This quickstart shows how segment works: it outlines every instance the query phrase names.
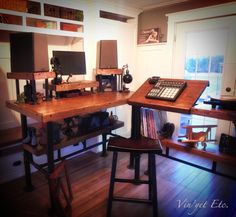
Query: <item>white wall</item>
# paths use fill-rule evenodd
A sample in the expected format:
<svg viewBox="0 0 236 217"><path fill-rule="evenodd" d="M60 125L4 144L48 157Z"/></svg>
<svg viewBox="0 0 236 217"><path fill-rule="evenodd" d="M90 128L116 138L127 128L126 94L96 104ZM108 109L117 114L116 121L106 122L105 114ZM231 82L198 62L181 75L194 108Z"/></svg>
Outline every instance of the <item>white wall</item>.
<svg viewBox="0 0 236 217"><path fill-rule="evenodd" d="M146 45L140 46L140 44L137 48L136 59L136 66L135 83L137 89L147 78L154 76L160 76L164 78L170 77L171 64L170 59L170 54L167 43L159 43L161 44L153 45Z"/></svg>
<svg viewBox="0 0 236 217"><path fill-rule="evenodd" d="M9 99L14 99L15 97L15 82L12 80L8 80L5 73L10 71L10 47L9 43L4 42L0 42L0 94L0 129L5 127L12 126L12 124L18 125L19 124L16 113L9 110L5 105L5 101Z"/></svg>

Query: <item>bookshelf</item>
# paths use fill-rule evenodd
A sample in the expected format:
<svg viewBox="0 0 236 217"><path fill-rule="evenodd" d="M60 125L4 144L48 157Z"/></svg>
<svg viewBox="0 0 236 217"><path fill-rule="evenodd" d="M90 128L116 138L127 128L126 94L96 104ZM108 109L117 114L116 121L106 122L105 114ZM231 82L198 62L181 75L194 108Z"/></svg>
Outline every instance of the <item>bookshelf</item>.
<svg viewBox="0 0 236 217"><path fill-rule="evenodd" d="M54 5L49 4L45 2L37 1L15 0L10 1L4 0L0 0L0 29L10 31L18 31L33 32L52 35L79 37L83 38L84 25L83 24L84 17L83 10Z"/></svg>

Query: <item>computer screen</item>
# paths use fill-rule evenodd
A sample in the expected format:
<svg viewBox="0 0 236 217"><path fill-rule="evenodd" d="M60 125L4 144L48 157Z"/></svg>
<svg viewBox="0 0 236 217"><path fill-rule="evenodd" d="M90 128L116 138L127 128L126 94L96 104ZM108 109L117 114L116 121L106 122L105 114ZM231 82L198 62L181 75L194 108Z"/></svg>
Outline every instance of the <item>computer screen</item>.
<svg viewBox="0 0 236 217"><path fill-rule="evenodd" d="M60 69L59 73L63 75L81 75L86 74L86 67L85 52L81 51L82 52L76 51L53 51L53 56L56 60L58 63Z"/></svg>

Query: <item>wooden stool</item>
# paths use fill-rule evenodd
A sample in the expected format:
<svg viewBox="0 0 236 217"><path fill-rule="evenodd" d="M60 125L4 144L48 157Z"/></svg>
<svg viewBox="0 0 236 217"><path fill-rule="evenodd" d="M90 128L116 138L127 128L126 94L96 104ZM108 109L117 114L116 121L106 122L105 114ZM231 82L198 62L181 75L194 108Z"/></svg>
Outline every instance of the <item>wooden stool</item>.
<svg viewBox="0 0 236 217"><path fill-rule="evenodd" d="M71 217L72 215L72 208L71 204L73 197L68 173L64 161L63 161L58 164L53 172L49 176L49 185L52 197L52 210L57 217ZM65 185L62 180L62 179L65 175Z"/></svg>
<svg viewBox="0 0 236 217"><path fill-rule="evenodd" d="M129 139L118 137L114 137L109 139L108 146L108 150L113 152L112 168L111 172L109 193L108 202L107 213L107 217L111 217L112 207L112 202L115 201L129 202L144 203L152 204L153 208L153 217L157 217L158 215L157 194L156 177L155 154L161 153L162 149L161 145L158 140L149 139L142 136L140 139ZM114 193L115 182L129 183L138 184L149 184L149 198L147 199L128 198L120 197L116 197L112 194ZM116 172L118 152L128 152L134 155L135 161L135 170L134 179L128 179L116 178ZM139 180L139 166L140 154L148 153L148 180Z"/></svg>

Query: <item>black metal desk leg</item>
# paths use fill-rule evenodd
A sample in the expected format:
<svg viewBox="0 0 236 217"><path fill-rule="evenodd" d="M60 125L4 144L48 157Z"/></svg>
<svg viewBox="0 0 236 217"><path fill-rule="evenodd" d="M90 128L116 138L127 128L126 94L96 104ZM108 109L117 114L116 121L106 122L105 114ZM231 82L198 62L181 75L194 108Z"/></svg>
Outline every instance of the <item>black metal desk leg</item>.
<svg viewBox="0 0 236 217"><path fill-rule="evenodd" d="M53 132L53 122L48 122L47 125L47 157L48 169L48 173L51 174L53 172L54 168L54 160L53 143L53 136L52 138ZM53 192L49 181L49 192L52 212L54 211L54 207Z"/></svg>
<svg viewBox="0 0 236 217"><path fill-rule="evenodd" d="M132 110L131 123L131 138L139 138L141 135L140 128L141 124L140 107L138 106L132 106ZM130 157L130 161L128 167L129 168L131 169L134 168L134 156L131 152Z"/></svg>
<svg viewBox="0 0 236 217"><path fill-rule="evenodd" d="M31 174L30 162L32 161L32 154L25 150L23 152L24 163L25 173L25 185L24 190L28 192L34 190L34 186L32 185ZM21 114L21 122L22 138L26 138L27 136L27 118L26 116Z"/></svg>
<svg viewBox="0 0 236 217"><path fill-rule="evenodd" d="M134 169L134 164L135 166L134 159L134 153L130 153L130 157L129 164L127 167L129 169Z"/></svg>
<svg viewBox="0 0 236 217"><path fill-rule="evenodd" d="M134 175L134 180L137 181L140 179L140 154L134 154L135 162L134 168L135 166Z"/></svg>
<svg viewBox="0 0 236 217"><path fill-rule="evenodd" d="M54 169L54 161L53 144L53 122L48 122L47 125L47 155L48 169L48 173L52 173Z"/></svg>
<svg viewBox="0 0 236 217"><path fill-rule="evenodd" d="M166 147L166 151L165 155L168 156L169 156L169 147Z"/></svg>
<svg viewBox="0 0 236 217"><path fill-rule="evenodd" d="M218 162L214 161L212 163L212 172L216 172L217 163Z"/></svg>
<svg viewBox="0 0 236 217"><path fill-rule="evenodd" d="M27 135L27 117L26 116L21 114L21 124L22 136L23 140Z"/></svg>
<svg viewBox="0 0 236 217"><path fill-rule="evenodd" d="M83 142L82 140L83 148L84 149L88 148L87 147L87 141L85 139ZM78 144L79 146L79 143Z"/></svg>
<svg viewBox="0 0 236 217"><path fill-rule="evenodd" d="M132 110L131 125L131 138L140 138L141 134L140 129L141 120L141 116L140 107L138 106L132 106Z"/></svg>
<svg viewBox="0 0 236 217"><path fill-rule="evenodd" d="M107 134L102 134L102 155L103 157L107 156L106 148Z"/></svg>
<svg viewBox="0 0 236 217"><path fill-rule="evenodd" d="M24 149L23 156L24 154L24 159L25 175L25 185L24 190L28 192L30 192L34 190L34 186L32 185L31 174L30 162L32 159L32 154L25 150Z"/></svg>

